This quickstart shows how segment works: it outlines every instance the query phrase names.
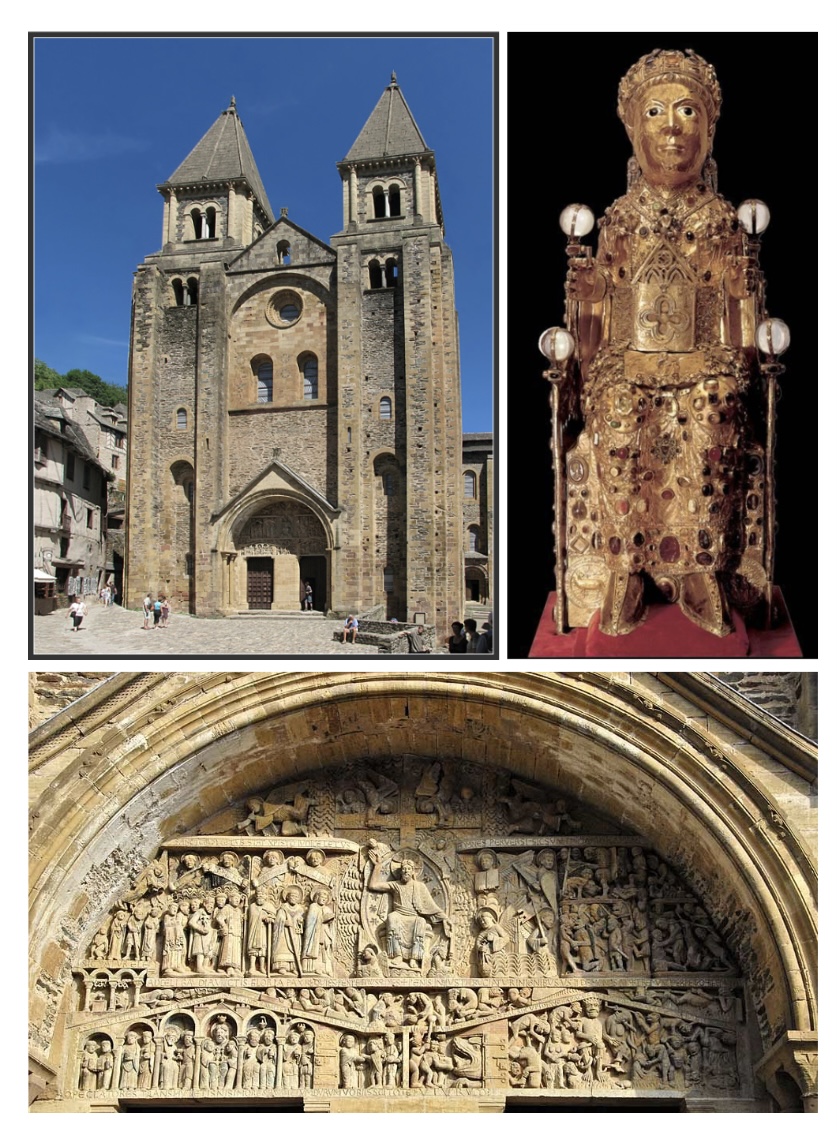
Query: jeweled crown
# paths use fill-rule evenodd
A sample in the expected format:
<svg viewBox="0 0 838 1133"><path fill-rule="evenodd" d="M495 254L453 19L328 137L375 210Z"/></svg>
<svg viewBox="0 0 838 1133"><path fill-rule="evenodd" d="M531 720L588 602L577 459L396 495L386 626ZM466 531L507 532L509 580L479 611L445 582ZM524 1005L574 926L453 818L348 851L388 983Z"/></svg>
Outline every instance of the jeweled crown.
<svg viewBox="0 0 838 1133"><path fill-rule="evenodd" d="M642 91L651 84L666 81L680 81L686 83L698 91L707 110L711 128L718 119L722 100L721 91L714 68L702 58L692 51L675 51L655 50L634 64L620 82L618 97L618 114L622 121L629 122L629 107Z"/></svg>

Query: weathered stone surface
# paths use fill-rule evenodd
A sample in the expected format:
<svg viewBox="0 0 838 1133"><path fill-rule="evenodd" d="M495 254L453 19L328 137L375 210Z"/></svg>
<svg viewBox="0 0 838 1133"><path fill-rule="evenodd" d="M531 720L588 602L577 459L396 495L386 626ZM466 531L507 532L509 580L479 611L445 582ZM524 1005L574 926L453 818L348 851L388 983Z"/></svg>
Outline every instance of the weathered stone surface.
<svg viewBox="0 0 838 1133"><path fill-rule="evenodd" d="M103 701L78 718L70 763L42 726L35 735L55 773L55 790L40 798L32 835L32 1049L40 1064L56 1067L38 1096L55 1092L68 1111L184 1099L206 1107L223 1098L238 1109L269 1098L302 1101L308 1110L492 1111L538 1099L580 1105L607 1098L683 1103L688 1110L812 1108L816 1094L813 1027L812 861L789 813L783 817L759 772L720 731L710 737L714 685L707 679L699 715L684 690L677 699L649 675L485 674L283 674L157 675L154 685L120 687L109 714ZM94 782L109 811L82 806ZM813 745L797 737L797 761L811 767Z"/></svg>
<svg viewBox="0 0 838 1133"><path fill-rule="evenodd" d="M255 608L296 609L302 605L302 586L309 582L316 610L356 614L383 607L386 617L433 626L440 641L464 612L463 462L458 338L451 253L445 242L434 155L422 144L421 154L382 153L339 165L344 197L343 227L328 246L282 215L275 223L266 210L255 164L236 183L164 184L164 247L146 259L135 275L130 389L132 444L129 484L125 602L135 608L148 591L170 595L176 607L209 618ZM318 537L288 548L269 538L254 545L246 530L268 508L303 511ZM484 476L479 497L466 519L491 541L492 483ZM215 133L244 130L232 105L198 146L215 169ZM489 602L493 559L481 564L481 603ZM289 563L263 561L286 552L297 561L296 583ZM383 191L395 210L377 214L375 201Z"/></svg>

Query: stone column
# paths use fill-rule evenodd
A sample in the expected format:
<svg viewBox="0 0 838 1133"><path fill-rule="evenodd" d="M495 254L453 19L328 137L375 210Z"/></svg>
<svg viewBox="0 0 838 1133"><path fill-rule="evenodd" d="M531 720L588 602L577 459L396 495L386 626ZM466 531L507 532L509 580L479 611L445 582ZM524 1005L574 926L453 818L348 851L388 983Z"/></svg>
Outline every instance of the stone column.
<svg viewBox="0 0 838 1133"><path fill-rule="evenodd" d="M413 178L414 184L414 219L423 219L424 215L424 211L422 202L421 183L421 164L418 158L414 162Z"/></svg>
<svg viewBox="0 0 838 1133"><path fill-rule="evenodd" d="M357 171L354 165L350 167L349 189L348 210L348 221L351 225L357 223Z"/></svg>

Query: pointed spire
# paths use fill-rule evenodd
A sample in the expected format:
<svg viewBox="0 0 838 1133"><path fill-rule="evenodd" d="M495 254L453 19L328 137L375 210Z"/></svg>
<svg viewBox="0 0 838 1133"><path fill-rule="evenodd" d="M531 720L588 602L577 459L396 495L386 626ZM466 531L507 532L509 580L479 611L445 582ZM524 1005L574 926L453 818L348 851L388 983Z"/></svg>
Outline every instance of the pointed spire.
<svg viewBox="0 0 838 1133"><path fill-rule="evenodd" d="M430 152L397 83L396 72L392 71L390 83L385 89L370 116L344 160L350 161L419 154Z"/></svg>
<svg viewBox="0 0 838 1133"><path fill-rule="evenodd" d="M272 224L273 216L266 193L236 108L236 100L232 95L229 107L224 110L219 117L168 180L168 186L177 186L245 180L253 192L259 205Z"/></svg>

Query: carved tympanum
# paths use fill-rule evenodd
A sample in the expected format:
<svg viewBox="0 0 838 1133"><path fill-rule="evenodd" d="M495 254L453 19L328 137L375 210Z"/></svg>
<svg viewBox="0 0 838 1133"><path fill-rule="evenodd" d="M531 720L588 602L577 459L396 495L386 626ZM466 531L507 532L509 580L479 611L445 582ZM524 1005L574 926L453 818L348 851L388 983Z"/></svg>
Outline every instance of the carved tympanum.
<svg viewBox="0 0 838 1133"><path fill-rule="evenodd" d="M747 1042L743 985L721 932L688 884L644 840L540 786L462 762L407 759L359 763L349 774L278 785L206 820L196 831L169 842L125 887L122 897L91 933L77 970L80 998L71 1026L76 1042L74 1089L82 1095L187 1095L193 1098L261 1094L487 1091L695 1091L716 1096L741 1090L737 1045Z"/></svg>

